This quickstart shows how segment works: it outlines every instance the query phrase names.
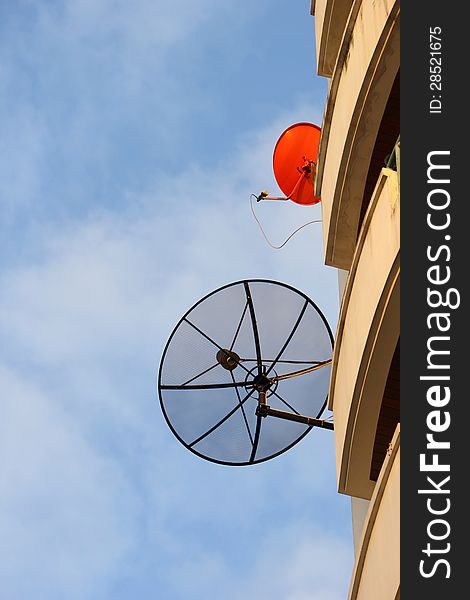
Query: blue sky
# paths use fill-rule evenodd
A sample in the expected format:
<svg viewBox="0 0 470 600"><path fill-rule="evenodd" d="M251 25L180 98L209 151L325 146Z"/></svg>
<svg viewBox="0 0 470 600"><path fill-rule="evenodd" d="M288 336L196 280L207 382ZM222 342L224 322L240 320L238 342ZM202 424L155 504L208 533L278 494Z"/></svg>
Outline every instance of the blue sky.
<svg viewBox="0 0 470 600"><path fill-rule="evenodd" d="M268 247L249 212L248 196L266 187L277 194L271 163L273 147L283 129L300 120L321 124L327 83L315 75L314 26L307 0L242 2L143 0L86 0L35 2L3 2L0 11L0 205L2 213L0 237L0 384L2 411L0 436L0 578L4 600L201 599L341 600L346 597L353 559L349 499L336 494L333 436L327 431L314 431L287 453L272 461L247 468L222 467L199 459L180 445L165 425L157 400L155 380L165 342L181 315L202 296L231 281L252 277L273 278L302 289L323 309L334 331L338 313L336 272L323 265L321 224L306 227L280 252ZM321 208L267 203L256 206L270 237L279 244L301 223L321 217Z"/></svg>

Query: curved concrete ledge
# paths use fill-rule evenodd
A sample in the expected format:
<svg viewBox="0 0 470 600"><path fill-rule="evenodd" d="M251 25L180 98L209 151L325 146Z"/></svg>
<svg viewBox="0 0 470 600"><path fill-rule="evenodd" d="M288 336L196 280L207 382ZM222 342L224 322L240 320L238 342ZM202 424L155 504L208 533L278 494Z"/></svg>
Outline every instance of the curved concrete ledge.
<svg viewBox="0 0 470 600"><path fill-rule="evenodd" d="M370 468L378 419L386 381L399 334L400 242L400 208L397 173L390 169L383 169L364 220L342 301L336 337L329 391L329 407L333 410L335 425L335 444L339 491L348 495L370 499L376 483L370 480Z"/></svg>
<svg viewBox="0 0 470 600"><path fill-rule="evenodd" d="M399 0L356 0L352 5L332 79L322 128L316 182L316 192L322 199L322 216L324 225L325 263L345 270L350 268L356 243L358 226L365 185L371 157L383 114L399 67L400 55Z"/></svg>
<svg viewBox="0 0 470 600"><path fill-rule="evenodd" d="M348 600L364 600L372 598L379 600L389 600L399 597L400 586L400 427L398 424L371 500L366 518L352 577Z"/></svg>
<svg viewBox="0 0 470 600"><path fill-rule="evenodd" d="M317 71L319 75L328 77L332 76L339 52L343 35L348 19L353 0L316 0L310 12L315 15L315 22L317 61Z"/></svg>

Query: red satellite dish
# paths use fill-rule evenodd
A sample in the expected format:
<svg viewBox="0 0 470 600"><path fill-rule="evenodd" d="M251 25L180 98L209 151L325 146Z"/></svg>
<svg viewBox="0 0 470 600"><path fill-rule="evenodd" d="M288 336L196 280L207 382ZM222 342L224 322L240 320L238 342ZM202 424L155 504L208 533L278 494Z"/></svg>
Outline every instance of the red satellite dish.
<svg viewBox="0 0 470 600"><path fill-rule="evenodd" d="M282 134L276 144L273 155L273 169L276 180L280 188L287 198L298 204L305 205L313 205L320 202L320 198L314 195L314 182L321 129L312 123L302 122L290 126Z"/></svg>

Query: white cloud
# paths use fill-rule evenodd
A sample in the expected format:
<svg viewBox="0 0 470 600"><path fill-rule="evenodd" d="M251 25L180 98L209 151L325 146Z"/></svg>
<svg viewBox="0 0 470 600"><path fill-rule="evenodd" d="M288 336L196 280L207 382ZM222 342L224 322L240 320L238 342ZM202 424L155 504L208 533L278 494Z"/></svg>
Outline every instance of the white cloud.
<svg viewBox="0 0 470 600"><path fill-rule="evenodd" d="M107 575L113 573L132 547L133 539L130 530L134 529L139 503L123 469L112 456L100 453L77 423L73 421L55 397L32 381L26 383L23 371L20 376L7 368L0 371L0 387L2 391L2 423L0 439L0 542L2 595L10 600L29 598L83 598L100 596Z"/></svg>
<svg viewBox="0 0 470 600"><path fill-rule="evenodd" d="M158 181L144 199L131 197L127 209L119 214L100 211L83 221L70 220L44 228L37 244L37 261L6 273L2 279L3 297L0 307L0 325L21 354L40 364L64 364L109 353L118 357L136 353L141 358L161 345L165 329L201 295L234 279L253 276L273 277L289 273L288 283L309 285L305 290L333 316L337 305L333 272L323 266L320 225L313 225L299 233L284 250L277 252L267 246L251 216L248 205L249 190L269 179L273 180L269 159L273 143L273 127L243 144L230 163L230 169L220 163L208 172L193 166L164 181ZM268 227L286 236L302 222L320 216L317 207L309 209L285 203L281 206L272 205L257 208Z"/></svg>
<svg viewBox="0 0 470 600"><path fill-rule="evenodd" d="M319 502L333 492L334 468L332 443L328 448L329 458L319 456L314 483L309 476L312 457L326 451L318 435L304 460L288 458L247 475L232 473L189 456L165 431L155 397L156 364L168 334L182 313L203 294L229 281L250 276L280 277L326 299L332 275L323 269L321 257L312 257L314 247L322 244L319 230L292 241L292 247L277 253L265 246L251 220L245 192L260 179L272 177L266 153L272 150L272 127L267 134L253 136L234 153L229 172L223 164L208 171L192 165L174 177L158 181L145 197L132 197L124 214L98 211L85 220L70 220L48 227L35 239L36 259L6 271L1 279L0 331L8 343L1 358L17 372L5 371L9 408L5 458L10 479L8 501L10 519L4 525L7 539L17 540L7 567L17 585L19 573L28 572L30 584L54 591L74 587L79 598L97 597L92 590L129 572L135 577L158 577L175 590L176 597L187 597L187 587L177 576L178 564L198 575L201 598L212 580L228 582L236 569L226 556L217 554L217 531L211 532L211 523L223 524L228 515L249 548L250 529L263 523L265 499L275 496L278 502L309 515L311 509L291 497L290 487L274 491L287 463L293 489L312 491ZM295 558L287 564L283 577L271 590L275 597L300 600L307 591L307 581L298 574L318 556L316 542L308 542L309 536L263 542L259 551L262 558L276 544ZM35 555L41 542L51 564L60 563L60 574L49 589L54 573L38 566ZM264 557L250 576L261 591L264 569ZM154 555L137 562L135 547L143 542ZM186 524L185 534L174 533L175 520ZM285 205L282 225L290 224L290 207ZM338 555L338 548L333 541L320 546ZM224 501L213 506L214 490ZM203 531L206 526L206 540L191 529ZM238 582L233 582L233 595L237 597ZM249 550L254 561L258 545ZM323 307L334 315L335 305ZM253 508L240 510L240 502ZM166 568L152 566L155 559Z"/></svg>
<svg viewBox="0 0 470 600"><path fill-rule="evenodd" d="M198 37L210 31L221 40L228 32L220 25L248 18L236 3L190 2L133 2L80 0L76 2L40 4L29 22L34 35L24 29L21 15L10 21L8 60L0 76L7 85L2 101L8 123L0 167L1 201L9 203L12 223L26 225L9 233L5 243L14 259L0 277L1 388L3 398L0 443L1 500L0 553L7 600L30 598L119 598L118 584L127 579L130 597L155 597L155 589L171 598L209 598L215 582L236 600L251 585L262 594L267 555L286 566L267 587L274 597L301 600L308 591L305 572L323 576L316 566L322 540L324 552L335 553L339 569L344 568L342 545L327 529L301 530L298 522L316 518L313 502L330 511L329 493L334 493L333 445L321 442L325 431L273 462L248 470L225 469L199 460L179 446L163 423L154 391L157 365L167 337L181 315L203 295L225 283L247 277L281 278L312 296L334 325L337 309L335 274L323 266L321 228L313 225L301 231L281 252L268 248L249 212L248 195L265 187L276 190L270 159L277 137L291 123L300 120L320 121L320 112L307 101L257 131L244 131L231 152L214 150L211 165L181 151L175 125L182 114L197 120L198 109L212 101L197 91L182 103L175 100L185 87L168 73L168 57L182 56L186 62L202 52ZM116 134L145 115L144 129L153 113L160 121L155 147L166 145L179 158L175 172L149 174L140 182L138 169L122 186L112 185L122 170L153 153L128 151L115 162L113 153L134 140ZM288 204L256 207L273 241L283 240L296 226L320 214L320 207L307 209ZM327 587L323 599L335 600L336 588ZM140 112L145 99L153 108ZM289 473L290 486L279 485ZM246 589L238 579L246 572ZM278 524L279 507L286 511ZM324 558L321 569L330 574Z"/></svg>
<svg viewBox="0 0 470 600"><path fill-rule="evenodd" d="M200 88L188 65L188 52L194 60L196 54L204 51L207 31L217 31L229 19L232 25L245 18L236 5L213 0L179 1L177 11L172 0L124 2L120 0L74 0L10 6L5 9L5 26L0 37L3 60L0 70L0 124L2 131L0 146L0 203L11 212L10 219L19 218L24 222L53 208L62 215L68 210L81 210L84 204L83 192L94 195L87 202L106 203L114 181L121 175L109 164L119 158L124 171L132 165L137 169L135 153L125 151L129 147L139 147L139 159L150 162L150 157L180 151L185 141L185 126L194 119L194 113L206 110L211 101ZM192 102L185 97L189 86ZM175 76L175 67L184 75Z"/></svg>
<svg viewBox="0 0 470 600"><path fill-rule="evenodd" d="M43 161L43 148L46 135L44 124L34 108L22 106L13 119L11 115L16 113L6 102L2 103L0 97L0 113L4 114L6 118L0 120L2 124L2 135L0 141L0 204L2 208L3 226L11 225L14 215L29 205L31 197L35 194L40 184L40 173Z"/></svg>
<svg viewBox="0 0 470 600"><path fill-rule="evenodd" d="M232 600L237 600L248 597L259 598L269 598L273 600L342 600L346 597L349 582L346 574L352 567L349 547L343 540L322 530L298 522L294 518L287 526L281 519L277 528L260 542L256 564L238 589L228 596Z"/></svg>

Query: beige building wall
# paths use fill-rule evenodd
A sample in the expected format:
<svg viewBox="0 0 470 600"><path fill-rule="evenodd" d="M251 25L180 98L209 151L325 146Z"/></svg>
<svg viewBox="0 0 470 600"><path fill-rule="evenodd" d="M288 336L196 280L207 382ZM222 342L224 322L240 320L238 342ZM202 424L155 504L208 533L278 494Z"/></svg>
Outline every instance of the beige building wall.
<svg viewBox="0 0 470 600"><path fill-rule="evenodd" d="M400 3L394 0L312 0L311 9L315 23L318 74L328 78L328 96L322 127L316 179L316 194L321 196L325 263L338 268L338 283L341 305L335 344L329 392L329 408L333 411L338 491L351 496L355 562L349 594L351 600L396 600L400 595L399 544L400 481L399 372L400 313L399 308L400 274L400 209L399 160L389 159L389 155L399 151L399 129Z"/></svg>
<svg viewBox="0 0 470 600"><path fill-rule="evenodd" d="M357 558L360 547L361 538L370 502L364 499L353 497L351 497L352 530L353 535L354 553Z"/></svg>
<svg viewBox="0 0 470 600"><path fill-rule="evenodd" d="M371 157L383 114L399 67L399 3L393 0L363 0L352 3L346 27L342 33L342 40L331 80L323 124L317 169L316 192L322 199L322 214L324 227L325 255L326 264L345 269L350 268L355 247L363 197ZM317 0L316 10L337 2ZM333 28L335 24L330 22L329 29Z"/></svg>

